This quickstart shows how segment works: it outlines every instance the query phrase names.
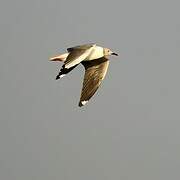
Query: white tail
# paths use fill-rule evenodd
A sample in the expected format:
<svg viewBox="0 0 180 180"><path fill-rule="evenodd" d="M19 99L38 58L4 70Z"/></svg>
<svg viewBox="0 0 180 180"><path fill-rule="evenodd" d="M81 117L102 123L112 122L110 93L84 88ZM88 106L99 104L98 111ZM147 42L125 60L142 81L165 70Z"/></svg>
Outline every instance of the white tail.
<svg viewBox="0 0 180 180"><path fill-rule="evenodd" d="M69 54L70 53L67 53L63 54L50 58L50 61L65 61L67 57Z"/></svg>

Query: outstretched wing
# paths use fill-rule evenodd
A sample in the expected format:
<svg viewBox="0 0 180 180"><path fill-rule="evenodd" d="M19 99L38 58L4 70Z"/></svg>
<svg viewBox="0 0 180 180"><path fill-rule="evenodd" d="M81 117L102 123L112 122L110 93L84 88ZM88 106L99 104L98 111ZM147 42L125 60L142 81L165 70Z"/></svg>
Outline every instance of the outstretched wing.
<svg viewBox="0 0 180 180"><path fill-rule="evenodd" d="M85 68L85 72L83 84L81 95L80 99L79 104L80 107L86 104L89 100L95 93L100 85L105 76L109 65L109 60L105 57L103 57L98 59L90 61L83 61L82 64L83 64Z"/></svg>
<svg viewBox="0 0 180 180"><path fill-rule="evenodd" d="M92 45L86 45L78 46L70 48L67 49L69 53L69 54L64 64L65 64L65 68L68 69L78 64L82 61L86 59L90 54L92 50L95 46L95 44L90 44Z"/></svg>
<svg viewBox="0 0 180 180"><path fill-rule="evenodd" d="M86 44L77 46L71 47L67 49L68 52L72 52L74 50L85 50L90 48L96 45L97 44L92 43L90 44Z"/></svg>

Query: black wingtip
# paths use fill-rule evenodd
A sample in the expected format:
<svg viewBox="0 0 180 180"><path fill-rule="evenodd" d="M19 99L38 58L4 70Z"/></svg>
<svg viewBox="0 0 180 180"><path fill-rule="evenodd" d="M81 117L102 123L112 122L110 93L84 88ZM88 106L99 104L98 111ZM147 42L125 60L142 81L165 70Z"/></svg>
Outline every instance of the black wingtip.
<svg viewBox="0 0 180 180"><path fill-rule="evenodd" d="M58 74L56 77L56 80L60 79L60 76Z"/></svg>
<svg viewBox="0 0 180 180"><path fill-rule="evenodd" d="M78 105L80 107L82 107L83 105L80 101Z"/></svg>
<svg viewBox="0 0 180 180"><path fill-rule="evenodd" d="M82 101L79 102L79 107L85 106L88 101L89 100L84 101L86 100Z"/></svg>

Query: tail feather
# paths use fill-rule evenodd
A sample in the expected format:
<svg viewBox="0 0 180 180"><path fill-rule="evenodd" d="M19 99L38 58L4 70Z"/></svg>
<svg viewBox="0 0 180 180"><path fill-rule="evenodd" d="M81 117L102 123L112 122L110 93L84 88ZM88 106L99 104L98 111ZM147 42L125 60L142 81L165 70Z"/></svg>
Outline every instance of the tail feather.
<svg viewBox="0 0 180 180"><path fill-rule="evenodd" d="M66 53L64 54L60 54L62 55L55 56L51 58L50 57L50 61L65 61L67 57L69 54L70 53Z"/></svg>

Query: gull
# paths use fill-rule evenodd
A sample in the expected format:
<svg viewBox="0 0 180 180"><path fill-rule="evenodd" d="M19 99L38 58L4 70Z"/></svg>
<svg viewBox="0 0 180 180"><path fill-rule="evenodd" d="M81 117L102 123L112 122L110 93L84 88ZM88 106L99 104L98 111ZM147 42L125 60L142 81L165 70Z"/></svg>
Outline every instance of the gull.
<svg viewBox="0 0 180 180"><path fill-rule="evenodd" d="M64 63L57 76L56 75L56 80L57 80L63 77L68 73L74 69L77 65L81 64L84 66L85 70L83 85L80 98L79 105L80 107L85 105L95 93L99 87L102 81L105 77L109 64L109 56L112 55L119 56L108 48L104 48L99 46L95 44L84 44L86 45L82 45L73 47L67 49L67 53L66 53L50 58L51 61L60 61L64 62Z"/></svg>

